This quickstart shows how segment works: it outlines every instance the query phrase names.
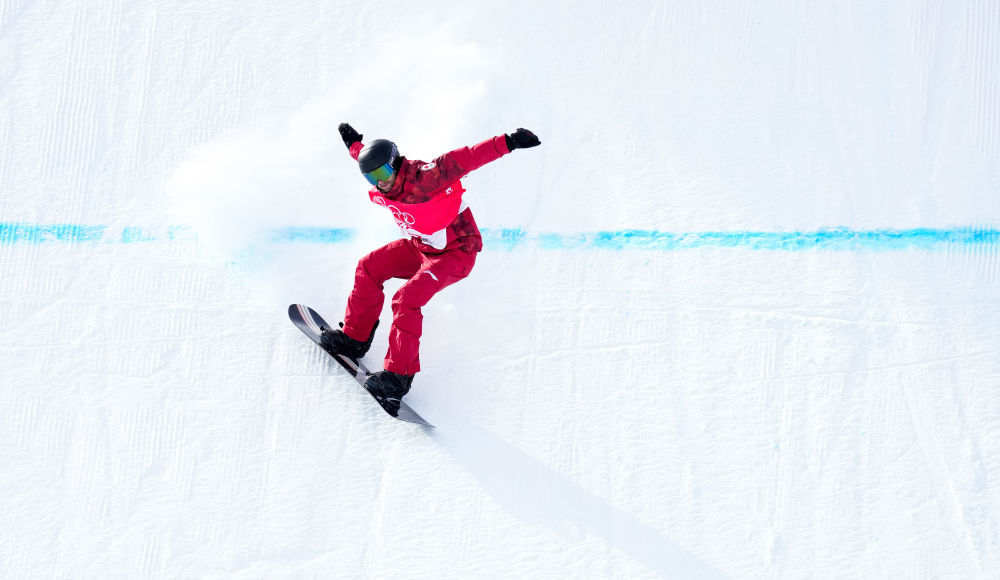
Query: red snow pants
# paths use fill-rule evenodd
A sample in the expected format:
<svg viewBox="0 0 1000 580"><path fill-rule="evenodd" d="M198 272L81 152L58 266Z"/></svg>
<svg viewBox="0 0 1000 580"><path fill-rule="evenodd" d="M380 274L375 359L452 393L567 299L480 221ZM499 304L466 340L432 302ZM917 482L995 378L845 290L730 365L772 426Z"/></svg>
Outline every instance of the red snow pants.
<svg viewBox="0 0 1000 580"><path fill-rule="evenodd" d="M385 369L398 374L412 375L420 371L419 348L423 318L421 310L436 293L469 275L475 263L476 255L460 249L452 249L439 254L424 254L408 239L400 239L373 251L360 260L356 270L354 287L348 299L343 330L348 337L366 342L383 308L385 297L382 284L393 277L407 280L395 294L392 301L393 322L390 329L388 350L384 362Z"/></svg>

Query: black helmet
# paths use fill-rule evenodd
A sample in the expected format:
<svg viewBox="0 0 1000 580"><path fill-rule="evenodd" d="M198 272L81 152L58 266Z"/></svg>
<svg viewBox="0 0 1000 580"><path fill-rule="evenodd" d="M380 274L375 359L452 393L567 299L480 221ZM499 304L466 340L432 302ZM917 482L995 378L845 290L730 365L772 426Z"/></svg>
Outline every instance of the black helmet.
<svg viewBox="0 0 1000 580"><path fill-rule="evenodd" d="M359 167L362 173L369 173L384 165L388 164L392 167L393 171L398 170L397 161L399 158L399 154L396 144L389 140L385 139L376 139L364 147L360 152L358 158Z"/></svg>

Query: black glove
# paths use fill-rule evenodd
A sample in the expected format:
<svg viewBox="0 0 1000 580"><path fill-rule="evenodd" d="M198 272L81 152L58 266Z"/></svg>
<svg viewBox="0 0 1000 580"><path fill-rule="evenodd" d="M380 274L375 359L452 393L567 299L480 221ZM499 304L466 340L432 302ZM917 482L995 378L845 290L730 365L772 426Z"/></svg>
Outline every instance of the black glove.
<svg viewBox="0 0 1000 580"><path fill-rule="evenodd" d="M540 141L537 136L527 129L519 128L512 134L505 134L506 143L509 150L512 151L519 148L531 148L539 145Z"/></svg>
<svg viewBox="0 0 1000 580"><path fill-rule="evenodd" d="M353 144L362 140L363 136L356 131L349 123L341 123L338 128L341 136L347 148L350 148Z"/></svg>

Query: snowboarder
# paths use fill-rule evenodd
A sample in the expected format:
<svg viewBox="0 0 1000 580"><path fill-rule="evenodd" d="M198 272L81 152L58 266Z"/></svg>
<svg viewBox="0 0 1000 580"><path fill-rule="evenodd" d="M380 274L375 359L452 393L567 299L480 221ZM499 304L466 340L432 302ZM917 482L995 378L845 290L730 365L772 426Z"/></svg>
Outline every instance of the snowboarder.
<svg viewBox="0 0 1000 580"><path fill-rule="evenodd" d="M383 283L393 277L406 280L391 300L393 318L383 370L372 374L364 385L383 405L398 409L400 399L409 391L414 376L419 370L419 342L422 331L422 308L437 292L469 275L482 248L480 232L463 196L465 191L459 179L472 171L516 149L539 146L540 141L531 131L521 128L512 133L496 136L471 147L463 147L445 154L428 163L401 156L394 142L384 139L377 139L365 145L360 134L349 124L341 123L339 132L352 157L357 160L361 172L373 187L368 193L371 201L388 209L406 237L392 242L365 255L357 264L354 286L347 303L342 329L324 329L321 341L328 351L345 355L356 360L364 356L370 348L384 302Z"/></svg>

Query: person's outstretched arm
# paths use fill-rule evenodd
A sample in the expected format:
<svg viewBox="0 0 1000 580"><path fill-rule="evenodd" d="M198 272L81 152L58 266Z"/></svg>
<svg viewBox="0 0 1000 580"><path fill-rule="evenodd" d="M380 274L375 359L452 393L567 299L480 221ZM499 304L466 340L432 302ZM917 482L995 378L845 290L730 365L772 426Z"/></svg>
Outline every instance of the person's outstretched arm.
<svg viewBox="0 0 1000 580"><path fill-rule="evenodd" d="M534 147L540 144L539 138L527 129L520 128L513 133L496 136L471 147L463 147L444 154L436 160L437 164L448 169L448 179L458 179L471 172L507 154L516 149Z"/></svg>
<svg viewBox="0 0 1000 580"><path fill-rule="evenodd" d="M357 160L363 145L362 141L363 135L358 133L349 123L341 123L338 128L341 136L349 152L353 159Z"/></svg>

